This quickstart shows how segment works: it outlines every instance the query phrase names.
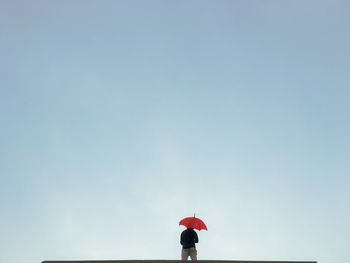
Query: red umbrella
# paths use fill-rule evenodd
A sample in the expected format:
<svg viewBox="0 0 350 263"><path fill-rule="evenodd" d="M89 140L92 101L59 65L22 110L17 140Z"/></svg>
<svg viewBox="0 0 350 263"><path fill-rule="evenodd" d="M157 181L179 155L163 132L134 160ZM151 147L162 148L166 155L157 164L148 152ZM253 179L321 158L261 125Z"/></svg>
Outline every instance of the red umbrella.
<svg viewBox="0 0 350 263"><path fill-rule="evenodd" d="M189 217L182 219L179 223L179 225L182 225L187 227L188 228L193 228L199 230L203 230L201 229L207 230L207 228L205 224L201 219L195 217L195 216L193 217Z"/></svg>

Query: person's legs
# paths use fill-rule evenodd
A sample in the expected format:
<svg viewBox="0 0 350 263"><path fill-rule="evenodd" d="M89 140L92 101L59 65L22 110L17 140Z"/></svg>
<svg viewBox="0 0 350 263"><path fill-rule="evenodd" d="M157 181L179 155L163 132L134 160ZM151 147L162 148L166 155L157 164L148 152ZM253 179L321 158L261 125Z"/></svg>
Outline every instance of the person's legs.
<svg viewBox="0 0 350 263"><path fill-rule="evenodd" d="M197 252L196 248L192 247L194 248L190 248L189 255L190 253L191 260L197 260Z"/></svg>
<svg viewBox="0 0 350 263"><path fill-rule="evenodd" d="M189 249L182 249L181 258L181 260L186 260L187 262L189 254Z"/></svg>

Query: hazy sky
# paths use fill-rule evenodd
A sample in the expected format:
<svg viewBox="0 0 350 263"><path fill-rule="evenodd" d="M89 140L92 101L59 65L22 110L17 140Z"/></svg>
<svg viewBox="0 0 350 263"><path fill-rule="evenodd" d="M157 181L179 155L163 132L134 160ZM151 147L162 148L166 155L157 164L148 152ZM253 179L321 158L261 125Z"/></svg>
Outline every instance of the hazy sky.
<svg viewBox="0 0 350 263"><path fill-rule="evenodd" d="M198 259L283 260L316 260L322 263L349 262L350 226L350 121L350 28L349 1L321 0L285 1L281 0L143 1L91 1L87 0L59 1L24 1L0 0L0 263L37 263L43 260L64 259L180 259L179 236L184 227L178 225L179 220L194 213L206 222L209 231L199 231Z"/></svg>

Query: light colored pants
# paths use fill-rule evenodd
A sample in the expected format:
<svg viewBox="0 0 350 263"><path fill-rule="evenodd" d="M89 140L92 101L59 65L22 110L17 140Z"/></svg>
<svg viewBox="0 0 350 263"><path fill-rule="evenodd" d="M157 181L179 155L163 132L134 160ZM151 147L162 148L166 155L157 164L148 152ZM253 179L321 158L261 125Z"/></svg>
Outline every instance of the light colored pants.
<svg viewBox="0 0 350 263"><path fill-rule="evenodd" d="M183 249L182 250L181 259L184 260L188 260L189 255L192 261L193 260L197 260L197 251L195 247L191 247L193 248Z"/></svg>

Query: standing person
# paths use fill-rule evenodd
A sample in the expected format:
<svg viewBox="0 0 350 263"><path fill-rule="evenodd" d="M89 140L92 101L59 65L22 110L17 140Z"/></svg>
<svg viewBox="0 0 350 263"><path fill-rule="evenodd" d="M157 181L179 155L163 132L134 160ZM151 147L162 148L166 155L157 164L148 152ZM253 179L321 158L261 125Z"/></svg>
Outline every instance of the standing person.
<svg viewBox="0 0 350 263"><path fill-rule="evenodd" d="M191 258L191 260L197 260L197 252L196 248L195 243L198 243L198 236L196 232L195 232L193 228L188 228L182 232L181 235L180 242L182 246L182 252L181 259L184 260L188 260L189 255Z"/></svg>

